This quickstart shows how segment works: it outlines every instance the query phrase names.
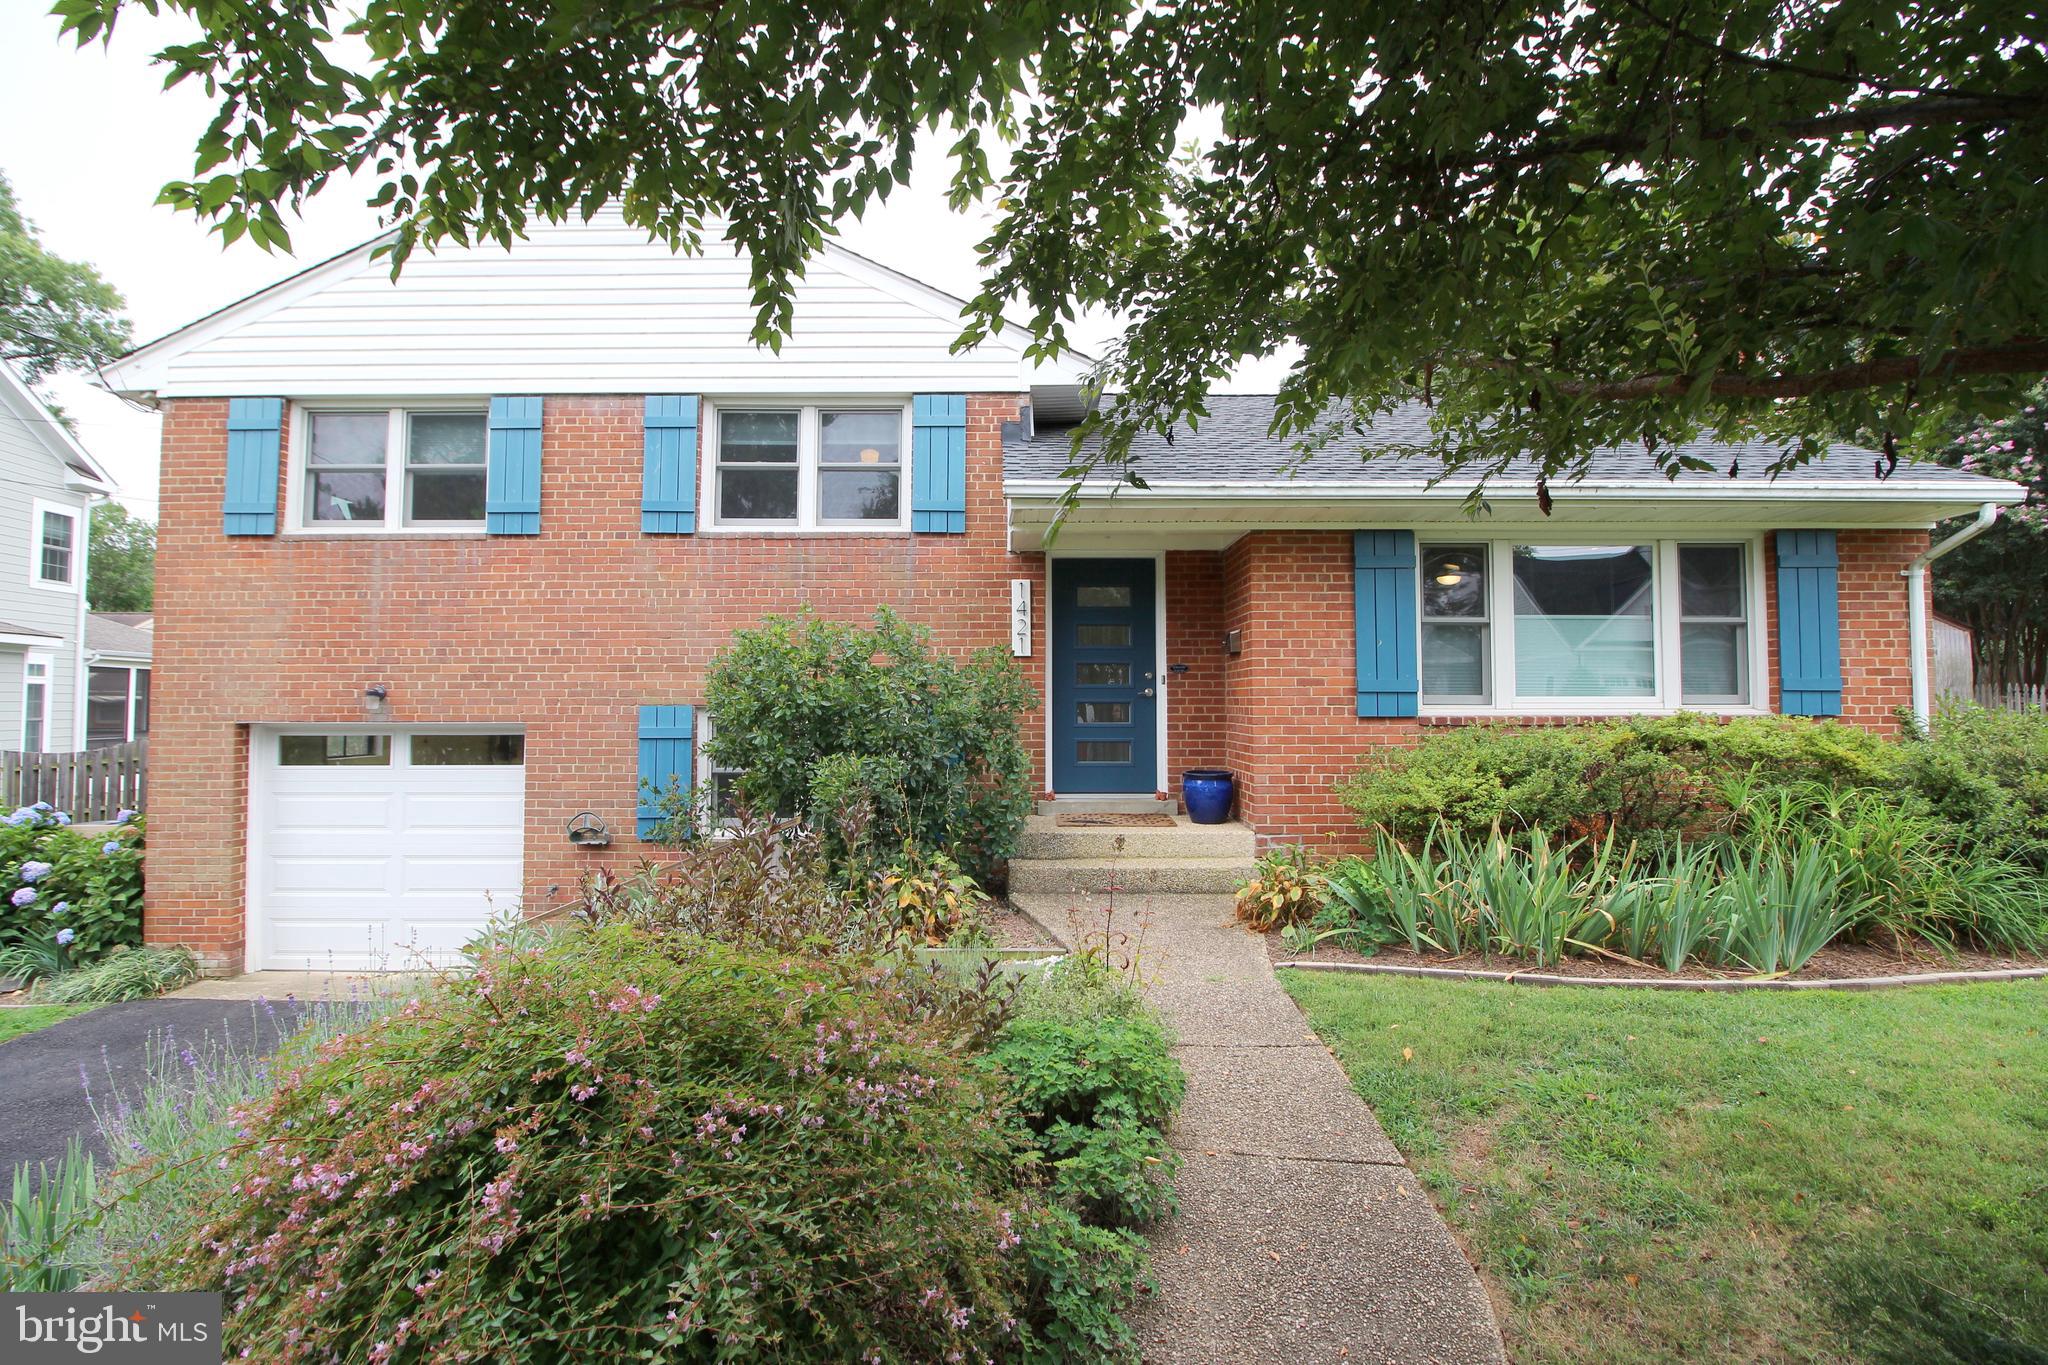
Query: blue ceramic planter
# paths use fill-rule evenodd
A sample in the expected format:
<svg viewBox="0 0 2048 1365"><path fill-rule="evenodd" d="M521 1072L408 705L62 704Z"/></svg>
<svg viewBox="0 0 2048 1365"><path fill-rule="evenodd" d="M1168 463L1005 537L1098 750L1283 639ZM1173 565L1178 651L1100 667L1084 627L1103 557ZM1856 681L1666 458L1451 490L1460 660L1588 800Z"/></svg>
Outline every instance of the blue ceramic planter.
<svg viewBox="0 0 2048 1365"><path fill-rule="evenodd" d="M1193 769L1183 773L1183 797L1190 820L1197 824L1222 824L1229 820L1234 798L1234 781L1230 771L1219 769Z"/></svg>

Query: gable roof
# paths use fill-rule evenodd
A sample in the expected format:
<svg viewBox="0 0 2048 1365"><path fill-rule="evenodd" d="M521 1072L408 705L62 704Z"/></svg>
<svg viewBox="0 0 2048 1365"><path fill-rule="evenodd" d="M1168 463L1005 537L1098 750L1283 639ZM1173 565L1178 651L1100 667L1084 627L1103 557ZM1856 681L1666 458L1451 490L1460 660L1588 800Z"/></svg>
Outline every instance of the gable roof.
<svg viewBox="0 0 2048 1365"><path fill-rule="evenodd" d="M1171 442L1153 432L1142 433L1131 448L1135 470L1156 490L1196 487L1311 496L1348 489L1398 491L1418 488L1444 473L1440 459L1408 456L1361 457L1375 448L1422 445L1430 439L1428 410L1420 403L1406 404L1370 423L1361 438L1343 437L1304 457L1290 438L1273 435L1274 395L1215 395L1206 400L1211 413L1198 427L1178 429ZM1831 444L1820 458L1774 478L1767 472L1781 449L1768 441L1725 442L1701 439L1682 444L1678 451L1711 462L1713 471L1686 471L1669 478L1640 446L1599 450L1583 480L1555 482L1555 492L1675 488L1704 493L1720 488L1749 497L1772 487L1839 490L1909 489L1972 501L2017 501L2024 493L2016 484L1921 461L1902 461L1888 479L1876 478L1877 452L1847 443ZM1072 456L1072 425L1042 425L1029 435L1016 423L1004 427L1005 486L1061 482ZM1503 493L1534 491L1536 463L1523 459L1488 483ZM1461 494L1472 480L1445 480ZM1082 450L1099 449L1099 440L1091 437Z"/></svg>
<svg viewBox="0 0 2048 1365"><path fill-rule="evenodd" d="M137 617L143 622L152 620L148 613L87 613L84 643L90 654L146 661L151 660L153 647L153 629L135 622Z"/></svg>
<svg viewBox="0 0 2048 1365"><path fill-rule="evenodd" d="M110 494L116 490L116 483L9 364L0 361L0 418L16 421L34 435L43 446L67 471L67 484L82 491Z"/></svg>
<svg viewBox="0 0 2048 1365"><path fill-rule="evenodd" d="M1011 324L969 353L953 354L965 302L828 240L795 285L794 331L777 352L758 347L750 335L756 313L748 261L716 238L716 222L700 255L678 254L608 209L589 222L537 223L507 250L494 243L417 252L397 280L374 254L393 234L381 235L133 350L102 371L109 388L131 396L475 396L492 393L795 392L811 387L822 396L917 391L1022 391L1034 383L1078 386L1087 357L1051 368L1025 359L1028 334Z"/></svg>

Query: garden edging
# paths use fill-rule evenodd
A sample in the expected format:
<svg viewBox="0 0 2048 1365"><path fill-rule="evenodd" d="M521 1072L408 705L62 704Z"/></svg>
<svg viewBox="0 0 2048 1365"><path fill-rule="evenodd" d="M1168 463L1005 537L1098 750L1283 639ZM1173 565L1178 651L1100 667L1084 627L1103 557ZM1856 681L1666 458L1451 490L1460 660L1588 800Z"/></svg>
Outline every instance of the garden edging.
<svg viewBox="0 0 2048 1365"><path fill-rule="evenodd" d="M1786 979L1782 978L1739 978L1717 979L1578 977L1539 972L1423 967L1392 964L1372 964L1288 960L1274 963L1274 968L1387 975L1436 979L1484 981L1514 985L1617 987L1658 990L1730 991L1767 989L1790 990L1862 990L1925 985L2017 981L2048 977L2048 967L1917 973L1861 978Z"/></svg>

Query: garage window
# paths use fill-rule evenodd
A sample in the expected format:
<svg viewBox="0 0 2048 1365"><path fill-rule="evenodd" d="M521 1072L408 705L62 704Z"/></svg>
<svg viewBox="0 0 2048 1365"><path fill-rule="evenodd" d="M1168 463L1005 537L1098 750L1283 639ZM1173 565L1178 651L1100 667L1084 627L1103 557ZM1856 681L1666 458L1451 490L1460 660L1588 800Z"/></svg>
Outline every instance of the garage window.
<svg viewBox="0 0 2048 1365"><path fill-rule="evenodd" d="M391 761L390 737L386 735L362 734L330 734L326 735L284 735L279 740L279 765L288 767L342 766L388 766Z"/></svg>
<svg viewBox="0 0 2048 1365"><path fill-rule="evenodd" d="M524 738L523 734L419 734L412 737L411 762L415 766L515 766L524 764Z"/></svg>

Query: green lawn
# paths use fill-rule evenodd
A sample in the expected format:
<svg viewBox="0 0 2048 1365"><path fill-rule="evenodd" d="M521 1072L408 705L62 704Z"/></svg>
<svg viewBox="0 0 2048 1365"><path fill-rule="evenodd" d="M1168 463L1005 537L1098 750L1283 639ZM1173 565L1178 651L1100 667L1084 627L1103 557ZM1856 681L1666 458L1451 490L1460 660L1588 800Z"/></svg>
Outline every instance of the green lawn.
<svg viewBox="0 0 2048 1365"><path fill-rule="evenodd" d="M93 1007L88 1005L46 1005L40 1006L0 1008L0 1043L38 1030L83 1012Z"/></svg>
<svg viewBox="0 0 2048 1365"><path fill-rule="evenodd" d="M1504 986L1289 972L1282 976L1488 1276L1515 1360L1674 1360L2048 1361L2048 986L2038 982L1863 993L1687 993Z"/></svg>

